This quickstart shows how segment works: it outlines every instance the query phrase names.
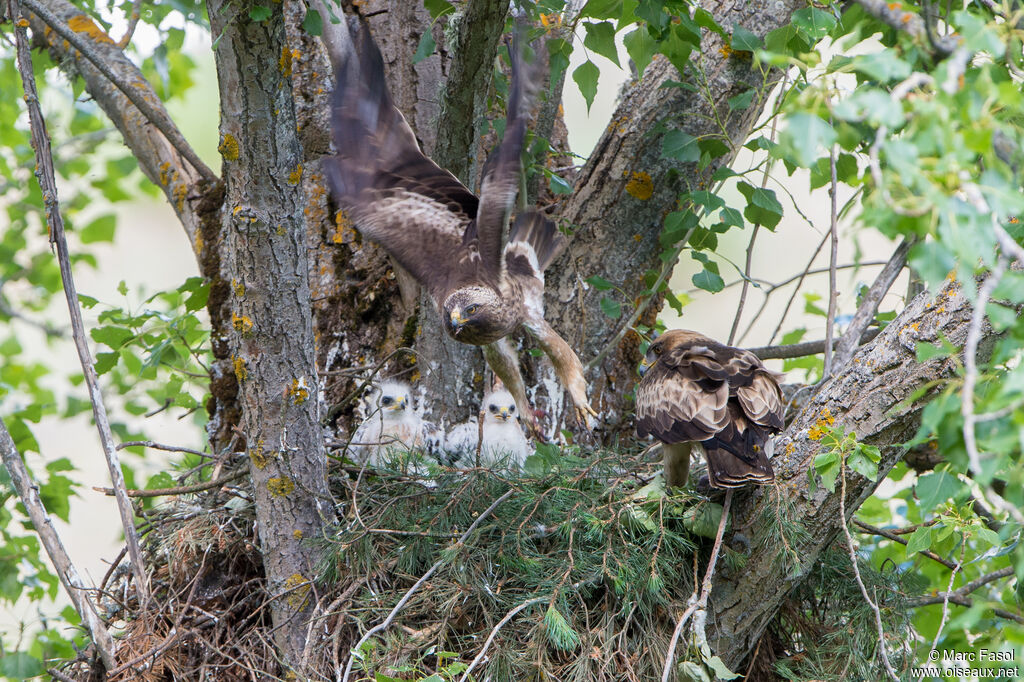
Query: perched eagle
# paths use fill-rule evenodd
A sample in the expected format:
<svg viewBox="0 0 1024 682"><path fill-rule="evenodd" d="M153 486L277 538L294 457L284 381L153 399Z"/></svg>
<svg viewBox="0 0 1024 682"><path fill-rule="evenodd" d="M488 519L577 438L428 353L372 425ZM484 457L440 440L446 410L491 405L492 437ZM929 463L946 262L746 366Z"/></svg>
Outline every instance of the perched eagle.
<svg viewBox="0 0 1024 682"><path fill-rule="evenodd" d="M350 452L354 461L380 467L385 462L390 451L409 450L415 448L421 448L432 454L440 447L440 438L436 427L422 418L413 407L409 384L397 381L384 381L370 395L368 415L356 430L350 445Z"/></svg>
<svg viewBox="0 0 1024 682"><path fill-rule="evenodd" d="M649 346L641 371L643 375L636 393L637 434L642 437L652 435L663 444L666 486L683 486L687 482L691 450L695 442L704 452L711 487L734 488L750 483L770 483L775 478L765 450L771 435L780 431L783 425L783 401L778 381L782 375L766 369L758 358L750 352L721 344L693 331L673 330L665 332Z"/></svg>
<svg viewBox="0 0 1024 682"><path fill-rule="evenodd" d="M515 350L506 337L522 325L535 334L571 397L579 421L596 414L588 403L582 365L575 353L543 318L544 269L562 252L566 242L553 223L533 208L520 214L510 229L507 243L502 238L517 194L529 98L525 96L521 61L515 44L509 49L512 71L504 136L483 167L479 197L422 153L410 127L393 103L386 85L381 55L364 26L358 33L348 59L337 67L332 126L336 155L326 162L335 196L359 231L381 246L428 291L440 313L446 332L459 342L482 346L489 365L513 395L530 428L537 428L529 405Z"/></svg>
<svg viewBox="0 0 1024 682"><path fill-rule="evenodd" d="M516 403L513 396L505 389L494 391L485 396L482 409L483 421L480 465L491 467L503 465L521 467L532 451L523 432L516 414ZM444 448L451 464L473 464L480 435L478 423L472 420L455 426L447 436Z"/></svg>

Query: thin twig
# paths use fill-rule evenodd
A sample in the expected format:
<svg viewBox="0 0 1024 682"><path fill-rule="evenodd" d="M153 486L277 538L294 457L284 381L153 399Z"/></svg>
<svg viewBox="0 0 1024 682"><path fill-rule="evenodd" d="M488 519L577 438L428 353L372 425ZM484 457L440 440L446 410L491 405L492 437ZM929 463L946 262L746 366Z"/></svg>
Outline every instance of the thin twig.
<svg viewBox="0 0 1024 682"><path fill-rule="evenodd" d="M164 135L167 140L195 169L206 181L217 182L217 177L213 172L198 156L174 125L169 116L146 101L138 87L126 82L111 69L102 55L97 53L93 43L74 31L38 0L18 0L35 14L84 56L93 66L128 98L150 122Z"/></svg>
<svg viewBox="0 0 1024 682"><path fill-rule="evenodd" d="M249 473L247 469L243 469L217 479L190 485L177 487L153 489L129 489L125 491L128 497L143 498L189 494L216 488L245 476ZM93 490L109 496L114 495L114 490L110 488L94 486Z"/></svg>
<svg viewBox="0 0 1024 682"><path fill-rule="evenodd" d="M182 452L192 454L206 458L213 458L213 455L197 450L180 446L167 445L148 440L142 441L126 441L117 445L117 450L121 450L130 447L143 447L171 452Z"/></svg>
<svg viewBox="0 0 1024 682"><path fill-rule="evenodd" d="M974 398L975 386L978 378L977 353L989 299L1005 272L1007 264L1007 256L1001 253L989 275L979 288L963 352L965 373L961 393L961 412L964 422L963 431L970 469L975 477L982 475L981 460L977 444L975 429L976 416L974 412Z"/></svg>
<svg viewBox="0 0 1024 682"><path fill-rule="evenodd" d="M939 593L931 596L916 598L908 601L909 606L916 607L934 604L941 603L947 598L960 597L964 597L983 586L1000 579L1014 575L1015 571L1015 567L1011 565L980 577L963 585L955 591Z"/></svg>
<svg viewBox="0 0 1024 682"><path fill-rule="evenodd" d="M864 599L874 613L875 621L879 643L879 651L886 671L891 679L896 682L900 681L889 660L886 649L885 636L879 608L869 595L860 573L853 539L848 527L848 523L845 511L846 483L845 468L845 455L840 460L840 468L841 489L839 498L840 514L840 525L844 533L850 558L856 581Z"/></svg>
<svg viewBox="0 0 1024 682"><path fill-rule="evenodd" d="M828 379L832 374L833 364L833 338L838 294L837 287L838 237L838 205L837 194L838 186L836 162L837 151L837 145L833 144L830 150L830 176L831 180L830 195L831 206L830 217L830 251L829 274L829 298L827 318L822 380Z"/></svg>
<svg viewBox="0 0 1024 682"><path fill-rule="evenodd" d="M906 546L909 542L887 529L880 528L863 522L855 518L851 522L864 531L871 534L886 538L892 541L897 542ZM918 552L918 553L943 565L951 570L955 568L955 564L930 550L925 549Z"/></svg>
<svg viewBox="0 0 1024 682"><path fill-rule="evenodd" d="M949 615L949 598L953 591L953 587L956 576L962 566L965 554L966 546L966 538L961 535L961 550L959 559L951 573L947 589L943 599L943 605L941 619L932 643L930 649L932 651L936 650L943 630ZM922 672L921 678L922 682L926 674Z"/></svg>
<svg viewBox="0 0 1024 682"><path fill-rule="evenodd" d="M1024 616L999 608L986 605L993 613L995 616L1009 620L1011 620L1024 625ZM949 602L955 604L969 608L974 607L974 600L967 597L958 596L954 594L949 596ZM911 609L912 608L938 603L939 599L928 604L910 604Z"/></svg>
<svg viewBox="0 0 1024 682"><path fill-rule="evenodd" d="M745 304L750 282L750 277L753 252L756 238L760 227L760 223L754 223L751 237L746 252L746 257L740 297L737 308L727 341L727 345L733 344ZM766 166L765 171L767 175L768 166Z"/></svg>
<svg viewBox="0 0 1024 682"><path fill-rule="evenodd" d="M131 41L141 15L141 8L142 0L133 0L132 7L126 31L122 38L117 42L117 46L122 50L126 48Z"/></svg>
<svg viewBox="0 0 1024 682"><path fill-rule="evenodd" d="M453 556L455 552L446 552L417 581L403 596L385 619L379 624L367 631L353 647L345 667L341 682L348 682L355 659L363 645L373 636L389 627L397 615L405 605L426 581L444 564L448 561L448 557ZM498 506L515 492L514 488L508 490L479 515L451 549L453 550L463 545L480 523L489 516Z"/></svg>
<svg viewBox="0 0 1024 682"><path fill-rule="evenodd" d="M88 388L94 416L118 503L118 507L133 569L140 603L147 604L150 596L148 580L134 523L134 514L129 499L124 491L126 487L103 400L98 378L89 349L77 293L71 270L70 257L61 216L48 134L39 104L26 32L27 21L23 22L17 0L8 0L8 12L17 25L18 65L22 80L30 119L31 138L37 162L36 176L44 199L46 217L51 244L55 247L71 321L73 337Z"/></svg>
<svg viewBox="0 0 1024 682"><path fill-rule="evenodd" d="M87 595L88 589L77 571L55 529L39 495L38 486L33 483L14 442L4 424L0 420L0 455L10 475L11 481L23 504L42 545L46 551L65 590L96 645L105 668L110 671L116 664L114 642ZM12 6L17 0L8 0L8 9L12 16L17 16Z"/></svg>
<svg viewBox="0 0 1024 682"><path fill-rule="evenodd" d="M469 675L483 658L497 635L500 629L520 612L534 604L550 600L550 595L546 595L527 600L510 610L495 626L484 643L481 649L471 662L464 672L459 682L467 682Z"/></svg>
<svg viewBox="0 0 1024 682"><path fill-rule="evenodd" d="M769 339L769 343L773 342L776 337L779 333L784 323L790 309L794 301L802 286L803 281L810 271L811 267L827 240L829 236L826 234L822 239L809 260L806 268L800 276L794 289L780 317L778 324ZM744 336L750 331L749 326Z"/></svg>
<svg viewBox="0 0 1024 682"><path fill-rule="evenodd" d="M696 588L688 606L678 621L671 638L661 680L666 682L670 679L676 647L684 625L689 617L695 613L694 624L699 640L706 641L703 625L706 614L706 608L712 585L712 580L726 526L731 505L733 491L730 487L727 491L723 504L722 514L706 572L702 582L699 597L697 597Z"/></svg>

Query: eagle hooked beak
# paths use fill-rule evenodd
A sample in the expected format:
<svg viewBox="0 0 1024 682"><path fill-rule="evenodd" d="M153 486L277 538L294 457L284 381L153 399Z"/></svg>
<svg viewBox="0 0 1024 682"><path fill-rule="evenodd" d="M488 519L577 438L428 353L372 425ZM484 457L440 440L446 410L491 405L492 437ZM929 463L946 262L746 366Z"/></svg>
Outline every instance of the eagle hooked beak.
<svg viewBox="0 0 1024 682"><path fill-rule="evenodd" d="M508 407L504 406L499 408L499 412L496 416L503 421L508 421L511 417L510 411Z"/></svg>
<svg viewBox="0 0 1024 682"><path fill-rule="evenodd" d="M649 362L645 356L642 361L637 370L640 377L642 378L652 365L653 363Z"/></svg>
<svg viewBox="0 0 1024 682"><path fill-rule="evenodd" d="M404 396L396 396L393 403L389 408L389 409L397 411L405 409L406 405L406 400Z"/></svg>
<svg viewBox="0 0 1024 682"><path fill-rule="evenodd" d="M468 321L468 319L463 317L461 313L461 309L455 308L450 315L450 323L453 335L457 335Z"/></svg>

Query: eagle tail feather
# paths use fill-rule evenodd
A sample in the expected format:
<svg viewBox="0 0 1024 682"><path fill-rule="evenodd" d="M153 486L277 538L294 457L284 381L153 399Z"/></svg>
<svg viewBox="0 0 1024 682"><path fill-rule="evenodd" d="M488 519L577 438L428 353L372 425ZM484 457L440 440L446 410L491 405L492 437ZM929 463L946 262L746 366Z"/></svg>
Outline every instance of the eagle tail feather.
<svg viewBox="0 0 1024 682"><path fill-rule="evenodd" d="M566 245L566 239L553 222L538 211L531 208L517 215L509 234L509 244L519 241L529 244L534 250L541 273L561 254Z"/></svg>

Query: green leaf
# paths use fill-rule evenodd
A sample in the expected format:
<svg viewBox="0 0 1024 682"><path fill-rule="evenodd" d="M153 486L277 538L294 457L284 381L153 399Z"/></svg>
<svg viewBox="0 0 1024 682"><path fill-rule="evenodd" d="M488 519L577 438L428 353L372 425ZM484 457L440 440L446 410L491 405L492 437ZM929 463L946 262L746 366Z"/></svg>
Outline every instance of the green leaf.
<svg viewBox="0 0 1024 682"><path fill-rule="evenodd" d="M681 130L670 130L663 139L662 144L662 154L664 157L671 158L684 162L697 162L700 158L700 152L696 138Z"/></svg>
<svg viewBox="0 0 1024 682"><path fill-rule="evenodd" d="M4 655L0 662L0 672L3 676L18 680L23 680L41 675L46 671L41 661L25 652L17 651L16 652Z"/></svg>
<svg viewBox="0 0 1024 682"><path fill-rule="evenodd" d="M783 209L773 190L753 186L745 182L739 182L737 188L744 196L748 202L743 214L750 222L759 224L773 231L780 221L783 214Z"/></svg>
<svg viewBox="0 0 1024 682"><path fill-rule="evenodd" d="M908 540L906 547L906 552L908 556L930 548L932 537L932 527L928 526L921 526L915 530Z"/></svg>
<svg viewBox="0 0 1024 682"><path fill-rule="evenodd" d="M918 480L916 487L916 493L919 500L922 513L930 511L938 504L945 501L961 489L961 482L954 476L945 471L938 471L921 476Z"/></svg>
<svg viewBox="0 0 1024 682"><path fill-rule="evenodd" d="M78 294L78 299L80 304L84 307L88 309L92 308L99 302L96 298L82 294Z"/></svg>
<svg viewBox="0 0 1024 682"><path fill-rule="evenodd" d="M600 19L615 18L621 16L623 2L620 0L589 0L580 12L580 17L591 17Z"/></svg>
<svg viewBox="0 0 1024 682"><path fill-rule="evenodd" d="M436 45L430 25L424 31L418 44L417 49L413 57L413 63L416 64L431 56L435 52Z"/></svg>
<svg viewBox="0 0 1024 682"><path fill-rule="evenodd" d="M837 139L837 134L830 124L816 115L802 112L798 112L788 116L786 129L780 134L780 144L786 154L801 167L810 168L815 162L821 152L830 149Z"/></svg>
<svg viewBox="0 0 1024 682"><path fill-rule="evenodd" d="M599 291L604 291L613 289L614 285L607 280L599 276L595 275L586 279L585 281Z"/></svg>
<svg viewBox="0 0 1024 682"><path fill-rule="evenodd" d="M707 538L715 538L722 517L723 507L716 503L709 503L698 504L688 508L684 512L681 519L683 524L688 530L696 535Z"/></svg>
<svg viewBox="0 0 1024 682"><path fill-rule="evenodd" d="M549 188L552 193L558 195L564 195L571 194L573 188L565 179L554 173L548 173Z"/></svg>
<svg viewBox="0 0 1024 682"><path fill-rule="evenodd" d="M752 32L744 28L738 24L734 24L732 36L731 47L733 50L740 51L753 52L762 47L762 40Z"/></svg>
<svg viewBox="0 0 1024 682"><path fill-rule="evenodd" d="M975 532L978 537L994 547L999 547L1002 543L998 533L986 527L982 526L975 529Z"/></svg>
<svg viewBox="0 0 1024 682"><path fill-rule="evenodd" d="M109 242L113 241L116 225L116 220L115 216L110 214L101 216L87 224L79 233L79 237L83 244L87 244L99 242Z"/></svg>
<svg viewBox="0 0 1024 682"><path fill-rule="evenodd" d="M561 613L554 605L549 605L544 617L548 639L555 648L565 651L575 650L580 644L580 637Z"/></svg>
<svg viewBox="0 0 1024 682"><path fill-rule="evenodd" d="M625 35L623 41L630 58L635 64L640 77L652 60L658 49L658 43L651 35L646 25L640 25L637 29Z"/></svg>
<svg viewBox="0 0 1024 682"><path fill-rule="evenodd" d="M312 9L308 9L302 23L303 30L308 34L314 36L321 36L323 29L323 20L318 10Z"/></svg>
<svg viewBox="0 0 1024 682"><path fill-rule="evenodd" d="M126 296L128 291L127 285L125 280L121 280L117 286L117 290L122 296Z"/></svg>
<svg viewBox="0 0 1024 682"><path fill-rule="evenodd" d="M615 27L609 22L606 21L598 23L588 23L584 24L586 35L584 39L584 46L600 55L606 57L617 66L619 66L617 48L615 44Z"/></svg>
<svg viewBox="0 0 1024 682"><path fill-rule="evenodd" d="M754 89L750 89L728 99L727 102L730 108L735 111L741 111L745 110L749 107L756 92Z"/></svg>
<svg viewBox="0 0 1024 682"><path fill-rule="evenodd" d="M456 11L451 2L444 0L424 0L423 4L430 14L433 21L440 17Z"/></svg>
<svg viewBox="0 0 1024 682"><path fill-rule="evenodd" d="M97 342L103 344L115 350L119 348L135 335L127 328L108 325L92 329L89 335Z"/></svg>
<svg viewBox="0 0 1024 682"><path fill-rule="evenodd" d="M728 36L723 27L715 20L713 15L708 10L701 8L697 8L694 13L693 19L697 25L717 33L724 38Z"/></svg>
<svg viewBox="0 0 1024 682"><path fill-rule="evenodd" d="M597 66L588 60L574 70L572 77L578 86L586 102L588 113L594 100L597 90L597 84L600 71Z"/></svg>
<svg viewBox="0 0 1024 682"><path fill-rule="evenodd" d="M708 291L712 293L716 293L724 289L724 281L718 273L711 271L706 267L702 271L693 275L691 280L694 285L699 288Z"/></svg>
<svg viewBox="0 0 1024 682"><path fill-rule="evenodd" d="M903 80L910 76L912 69L910 65L898 57L895 50L883 50L867 55L860 55L854 58L851 63L854 69L870 78L883 83L894 80Z"/></svg>
<svg viewBox="0 0 1024 682"><path fill-rule="evenodd" d="M269 7L261 5L256 5L249 10L249 16L252 21L259 22L264 21L270 17L272 13L271 9Z"/></svg>
<svg viewBox="0 0 1024 682"><path fill-rule="evenodd" d="M724 662L719 656L715 655L705 659L705 663L715 674L717 680L730 680L740 676L738 673L733 672L726 666Z"/></svg>
<svg viewBox="0 0 1024 682"><path fill-rule="evenodd" d="M836 25L836 19L829 13L820 9L811 7L802 9L795 12L792 16L791 22L802 30L813 40L819 40L828 34Z"/></svg>
<svg viewBox="0 0 1024 682"><path fill-rule="evenodd" d="M600 301L600 306L603 313L608 317L612 319L618 319L621 315L622 311L621 308L621 304L604 296Z"/></svg>
<svg viewBox="0 0 1024 682"><path fill-rule="evenodd" d="M831 491L835 491L835 483L840 471L839 458L836 452L831 450L827 450L819 453L815 458L814 463L815 469L821 478L823 486Z"/></svg>

